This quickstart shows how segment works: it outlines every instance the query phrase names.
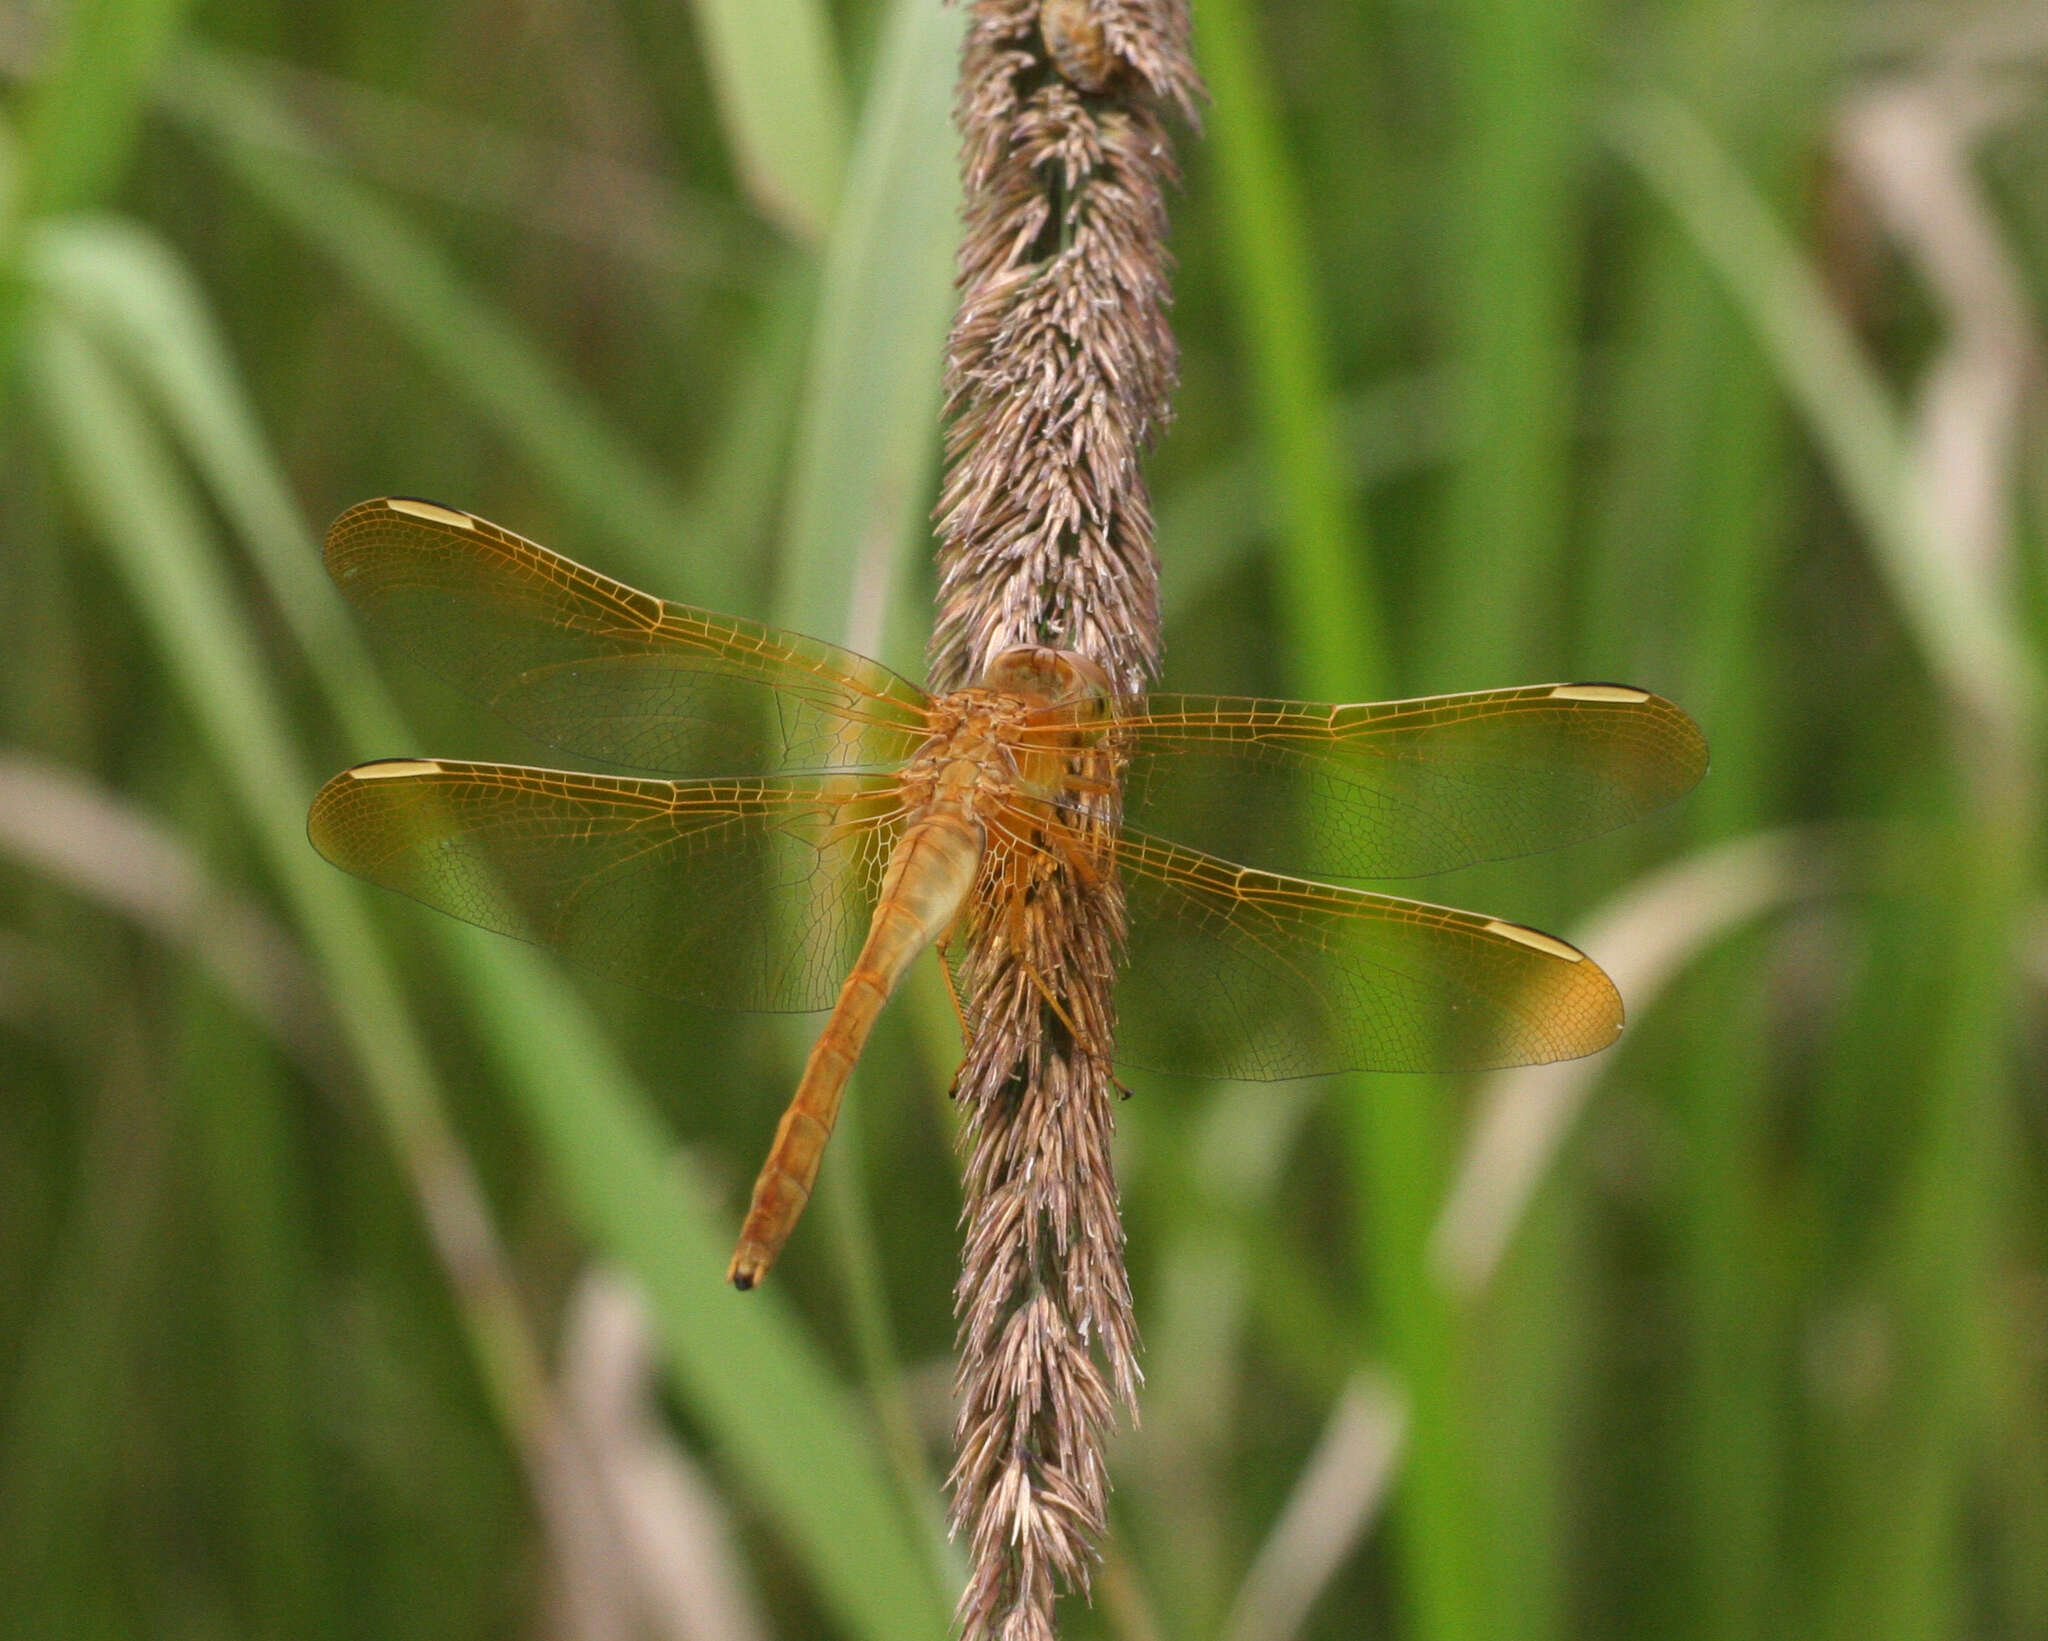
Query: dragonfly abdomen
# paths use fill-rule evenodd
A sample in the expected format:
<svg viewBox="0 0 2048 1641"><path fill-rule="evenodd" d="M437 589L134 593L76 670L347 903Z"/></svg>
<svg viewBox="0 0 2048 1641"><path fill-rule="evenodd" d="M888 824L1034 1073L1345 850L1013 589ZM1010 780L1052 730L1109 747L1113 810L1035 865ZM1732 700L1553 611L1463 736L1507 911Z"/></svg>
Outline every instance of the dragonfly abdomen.
<svg viewBox="0 0 2048 1641"><path fill-rule="evenodd" d="M983 850L981 826L959 808L937 805L905 830L892 855L863 949L841 988L831 1016L812 1049L799 1085L782 1117L768 1157L756 1181L750 1208L727 1277L740 1290L751 1288L769 1271L808 1201L848 1082L882 1007L913 960L951 926L975 879Z"/></svg>

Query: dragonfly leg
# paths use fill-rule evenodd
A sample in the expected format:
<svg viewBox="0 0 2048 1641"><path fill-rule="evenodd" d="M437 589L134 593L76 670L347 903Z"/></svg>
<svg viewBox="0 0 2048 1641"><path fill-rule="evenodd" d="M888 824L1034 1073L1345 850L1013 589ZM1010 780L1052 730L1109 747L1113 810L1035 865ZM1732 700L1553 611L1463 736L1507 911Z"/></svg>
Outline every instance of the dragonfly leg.
<svg viewBox="0 0 2048 1641"><path fill-rule="evenodd" d="M1108 863L1102 834L1087 827L1068 824L1060 827L1058 836L1052 841L1060 863L1085 891L1097 890L1104 882Z"/></svg>
<svg viewBox="0 0 2048 1641"><path fill-rule="evenodd" d="M1113 796L1118 790L1118 783L1110 778L1084 774L1071 768L1062 783L1062 797L1083 796L1106 797Z"/></svg>
<svg viewBox="0 0 2048 1641"><path fill-rule="evenodd" d="M1091 1059L1107 1062L1110 1057L1088 1032L1084 1032L1035 966L1025 962L1022 967L1043 1000L1065 1027L1072 1041Z"/></svg>
<svg viewBox="0 0 2048 1641"><path fill-rule="evenodd" d="M936 941L935 948L939 959L941 976L961 1033L964 1047L971 1046L974 1035L958 989L948 957L948 952L952 934L950 930Z"/></svg>

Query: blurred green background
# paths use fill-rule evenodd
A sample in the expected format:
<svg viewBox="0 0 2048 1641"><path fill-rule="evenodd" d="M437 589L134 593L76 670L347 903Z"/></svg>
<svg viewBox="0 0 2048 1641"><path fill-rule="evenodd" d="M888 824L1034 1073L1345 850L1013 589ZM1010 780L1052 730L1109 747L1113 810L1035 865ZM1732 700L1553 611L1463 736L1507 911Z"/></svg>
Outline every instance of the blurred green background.
<svg viewBox="0 0 2048 1641"><path fill-rule="evenodd" d="M363 496L420 494L473 510L643 587L858 644L916 676L928 617L937 399L956 200L946 113L960 17L929 0L457 3L87 0L0 9L0 1627L22 1638L938 1637L960 1573L942 1530L957 1179L946 1090L957 1042L930 973L884 1019L810 1215L768 1289L741 1299L719 1283L739 1208L812 1026L653 1003L344 880L305 845L302 812L321 778L370 755L545 758L416 668L370 652L318 570L317 532ZM1612 968L1632 1006L1628 1039L1592 1063L1475 1083L1377 1077L1260 1088L1133 1078L1119 1145L1148 1378L1141 1425L1115 1442L1113 1529L1093 1603L1063 1606L1072 1637L2018 1637L2048 1635L2048 1320L2040 884L2048 30L2037 7L1776 0L1196 0L1197 54L1214 96L1174 211L1184 386L1154 476L1172 687L1353 699L1578 677L1628 680L1681 700L1707 728L1716 767L1680 810L1625 834L1421 890L1575 936Z"/></svg>

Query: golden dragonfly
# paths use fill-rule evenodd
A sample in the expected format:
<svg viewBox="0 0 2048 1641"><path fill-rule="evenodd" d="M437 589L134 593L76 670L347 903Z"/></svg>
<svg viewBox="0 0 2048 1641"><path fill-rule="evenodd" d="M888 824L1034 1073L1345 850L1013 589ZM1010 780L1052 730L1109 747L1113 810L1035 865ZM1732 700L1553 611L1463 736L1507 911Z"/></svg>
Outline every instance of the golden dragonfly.
<svg viewBox="0 0 2048 1641"><path fill-rule="evenodd" d="M329 573L374 628L516 726L563 750L660 779L421 758L365 763L328 781L310 810L311 841L335 865L475 924L554 948L591 971L662 994L763 1011L830 1010L757 1182L728 1277L743 1290L767 1274L808 1199L849 1077L882 1006L915 957L966 919L1000 940L1052 873L1120 889L1132 931L1119 1010L1174 1023L1161 1046L1132 1060L1162 1070L1271 1081L1343 1070L1462 1070L1567 1059L1608 1047L1623 1026L1622 1002L1601 968L1563 940L1507 921L1231 863L1145 832L1157 820L1205 841L1240 834L1254 853L1269 814L1306 869L1334 877L1401 878L1520 855L1604 832L1676 799L1705 771L1706 743L1683 711L1649 692L1610 684L1545 685L1395 702L1335 705L1177 694L1120 699L1101 670L1081 656L1044 648L1010 649L971 687L935 696L876 662L824 642L640 593L472 515L421 500L377 499L349 510L325 539ZM1055 1011L1059 976L1037 977Z"/></svg>

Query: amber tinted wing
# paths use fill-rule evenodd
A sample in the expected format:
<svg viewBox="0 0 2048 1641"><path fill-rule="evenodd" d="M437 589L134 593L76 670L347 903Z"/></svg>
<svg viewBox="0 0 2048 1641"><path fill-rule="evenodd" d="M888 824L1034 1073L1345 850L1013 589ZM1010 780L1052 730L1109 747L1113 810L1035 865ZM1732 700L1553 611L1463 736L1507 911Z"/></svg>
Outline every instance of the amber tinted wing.
<svg viewBox="0 0 2048 1641"><path fill-rule="evenodd" d="M329 530L325 552L330 572L352 604L415 659L467 691L520 728L561 749L644 770L691 775L899 766L923 743L928 699L916 685L853 652L766 626L660 600L622 585L483 520L430 503L388 499L364 503L343 514Z"/></svg>
<svg viewBox="0 0 2048 1641"><path fill-rule="evenodd" d="M1601 684L1539 686L1396 702L1335 705L1192 696L1149 696L1117 724L1126 754L1125 819L1229 856L1311 873L1343 877L1408 877L1532 853L1610 830L1669 803L1697 783L1708 762L1704 739L1690 718L1668 701L1635 689ZM1057 711L1025 735L1058 736Z"/></svg>
<svg viewBox="0 0 2048 1641"><path fill-rule="evenodd" d="M475 924L553 948L591 971L658 993L751 1010L809 1010L828 1007L859 951L902 818L895 784L884 777L848 774L766 780L652 781L469 763L406 760L367 764L334 777L315 798L308 827L315 847L337 866Z"/></svg>
<svg viewBox="0 0 2048 1641"><path fill-rule="evenodd" d="M1128 1064L1192 1074L1270 1081L1354 1069L1389 1071L1468 1070L1575 1058L1610 1046L1623 1026L1623 1006L1610 980L1590 959L1553 937L1484 916L1253 870L1126 831L1117 845L1131 920L1130 957L1117 996L1128 1029L1119 1056Z"/></svg>

